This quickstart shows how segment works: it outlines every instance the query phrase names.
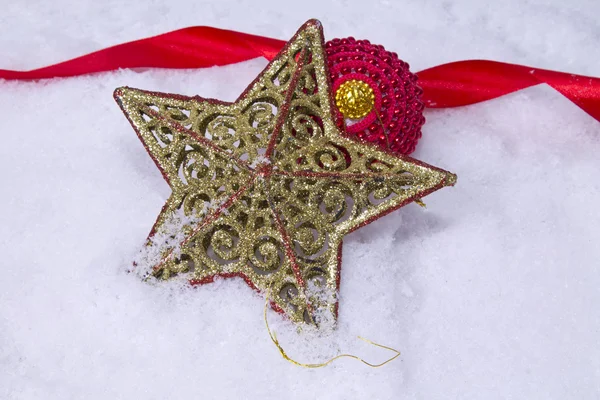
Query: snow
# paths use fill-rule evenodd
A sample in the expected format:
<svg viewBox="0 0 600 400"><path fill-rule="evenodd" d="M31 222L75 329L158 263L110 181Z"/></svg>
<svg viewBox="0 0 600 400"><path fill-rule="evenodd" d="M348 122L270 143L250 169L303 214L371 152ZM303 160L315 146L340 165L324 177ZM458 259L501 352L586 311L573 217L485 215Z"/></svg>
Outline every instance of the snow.
<svg viewBox="0 0 600 400"><path fill-rule="evenodd" d="M236 278L193 289L179 283L152 285L127 272L170 191L111 96L114 88L124 86L233 100L267 63L260 59L237 65L196 71L125 71L78 78L32 83L0 82L1 145L0 150L0 274L0 399L278 399L596 399L600 397L600 178L600 124L549 87L539 86L495 100L459 109L430 111L416 158L459 174L458 185L426 196L427 210L412 204L350 235L345 241L338 330L322 333L300 333L271 311L268 319L287 353L300 362L316 363L340 352L353 353L375 363L394 355L357 340L356 335L399 349L403 356L380 369L371 369L353 360L339 360L325 369L307 370L284 361L268 336L262 316L264 300ZM304 1L300 2L104 1L4 2L0 16L0 69L31 69L121 42L201 23L287 39L308 17L322 20L327 38L351 36L381 43L411 63L416 70L459 59L485 58L600 77L598 1L431 1Z"/></svg>

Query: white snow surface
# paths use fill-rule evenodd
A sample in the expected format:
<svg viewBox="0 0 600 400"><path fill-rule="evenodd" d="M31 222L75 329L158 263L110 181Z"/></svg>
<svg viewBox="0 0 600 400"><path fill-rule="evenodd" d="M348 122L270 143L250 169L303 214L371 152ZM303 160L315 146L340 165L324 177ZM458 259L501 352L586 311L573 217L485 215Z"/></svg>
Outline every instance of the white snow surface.
<svg viewBox="0 0 600 400"><path fill-rule="evenodd" d="M427 123L415 157L458 174L458 184L426 197L427 209L411 204L348 236L343 250L339 326L333 333L298 332L273 311L268 318L289 355L303 362L318 362L344 351L378 363L392 354L357 340L357 334L400 350L402 357L377 370L346 358L317 371L304 369L284 361L268 337L262 316L264 300L237 278L192 289L180 283L150 285L127 272L170 191L112 97L113 88L124 86L233 100L266 64L262 59L231 66L191 71L157 70L121 71L77 78L28 83L0 82L0 251L0 399L425 399L599 399L600 390L600 124L549 87L539 86L477 105L452 110L426 111ZM415 71L455 59L485 58L600 77L600 4L596 0L506 1L322 1L118 1L30 0L2 1L0 15L0 69L32 69L111 45L191 25L208 25L287 39L308 17L322 20L327 38L352 36L383 44L409 62Z"/></svg>

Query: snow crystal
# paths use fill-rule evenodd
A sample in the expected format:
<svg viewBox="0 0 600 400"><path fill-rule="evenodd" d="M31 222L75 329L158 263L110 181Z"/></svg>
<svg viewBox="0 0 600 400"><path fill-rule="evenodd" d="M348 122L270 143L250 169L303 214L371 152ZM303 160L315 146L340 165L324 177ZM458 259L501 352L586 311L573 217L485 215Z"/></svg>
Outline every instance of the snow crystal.
<svg viewBox="0 0 600 400"><path fill-rule="evenodd" d="M270 164L270 160L264 156L263 155L259 155L254 159L250 165L251 168L255 168L260 165L266 165Z"/></svg>
<svg viewBox="0 0 600 400"><path fill-rule="evenodd" d="M212 207L205 203L203 209L199 210L195 210L187 216L181 207L167 217L159 230L149 237L147 242L134 259L132 271L137 275L143 279L147 278L151 273L153 268L161 262L166 252L172 252L175 257L181 255L181 244L186 238L185 227L194 227Z"/></svg>

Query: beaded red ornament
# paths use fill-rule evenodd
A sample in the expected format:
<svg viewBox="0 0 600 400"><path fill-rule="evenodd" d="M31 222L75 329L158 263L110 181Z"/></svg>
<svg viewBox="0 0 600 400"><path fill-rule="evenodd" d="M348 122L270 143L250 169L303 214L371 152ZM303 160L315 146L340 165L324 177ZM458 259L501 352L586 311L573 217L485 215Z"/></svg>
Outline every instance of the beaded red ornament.
<svg viewBox="0 0 600 400"><path fill-rule="evenodd" d="M365 116L357 120L348 119L348 115L344 116L338 106L337 110L339 127L349 136L358 138L378 145L384 149L400 154L409 154L413 152L421 135L421 128L425 121L423 114L424 105L421 100L422 90L417 84L417 76L409 71L409 65L398 58L397 54L386 50L383 46L371 44L368 40L357 40L352 37L341 39L334 39L326 43L326 51L333 92L335 94L345 82L353 80L366 83L373 90L374 104L371 111Z"/></svg>

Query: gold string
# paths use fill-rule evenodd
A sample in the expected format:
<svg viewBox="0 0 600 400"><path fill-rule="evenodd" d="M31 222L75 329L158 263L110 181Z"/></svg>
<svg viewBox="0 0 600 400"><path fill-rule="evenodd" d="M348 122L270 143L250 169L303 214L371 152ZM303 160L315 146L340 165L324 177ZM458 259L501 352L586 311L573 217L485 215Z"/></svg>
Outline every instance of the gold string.
<svg viewBox="0 0 600 400"><path fill-rule="evenodd" d="M390 148L389 136L388 133L384 131L386 130L381 118L376 108L374 108L375 113L378 120L381 126L385 136L386 140L387 149L391 149Z"/></svg>
<svg viewBox="0 0 600 400"><path fill-rule="evenodd" d="M414 198L413 201L418 205L424 208L427 208L426 204L423 202L421 198Z"/></svg>
<svg viewBox="0 0 600 400"><path fill-rule="evenodd" d="M267 311L269 300L269 295L267 294L265 303L264 314L264 319L267 330L271 339L284 359L298 366L306 368L319 368L324 367L330 364L334 361L341 358L352 358L361 362L371 367L376 368L380 367L390 362L399 357L401 353L393 348L376 343L368 339L358 336L358 338L372 345L389 350L396 353L394 356L379 364L372 364L357 356L349 354L341 354L321 363L301 363L289 357L278 341L275 333L270 328L269 323L268 325Z"/></svg>

